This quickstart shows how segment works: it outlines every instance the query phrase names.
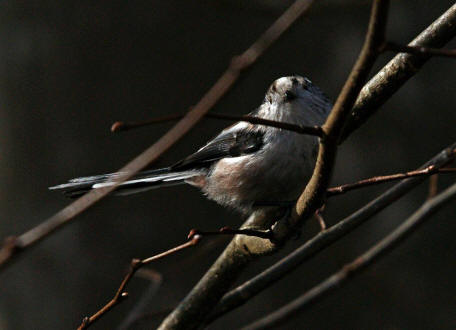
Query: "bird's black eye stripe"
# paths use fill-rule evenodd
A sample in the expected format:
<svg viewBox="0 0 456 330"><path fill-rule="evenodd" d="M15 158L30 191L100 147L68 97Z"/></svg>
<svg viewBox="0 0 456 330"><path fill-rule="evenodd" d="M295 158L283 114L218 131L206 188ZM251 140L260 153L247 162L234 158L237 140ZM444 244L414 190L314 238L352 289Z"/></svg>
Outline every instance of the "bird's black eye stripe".
<svg viewBox="0 0 456 330"><path fill-rule="evenodd" d="M285 93L285 97L286 101L290 101L295 99L296 97L296 96L293 92L289 91L286 91Z"/></svg>

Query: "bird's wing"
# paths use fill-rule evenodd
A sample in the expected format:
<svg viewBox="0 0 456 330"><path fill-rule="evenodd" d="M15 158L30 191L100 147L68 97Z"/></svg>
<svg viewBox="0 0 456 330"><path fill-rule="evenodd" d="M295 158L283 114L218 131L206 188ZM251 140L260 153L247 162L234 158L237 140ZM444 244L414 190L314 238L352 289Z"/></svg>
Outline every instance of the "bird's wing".
<svg viewBox="0 0 456 330"><path fill-rule="evenodd" d="M257 151L263 146L263 138L264 134L262 130L253 128L253 126L244 122L241 122L231 127L226 129L196 152L177 163L170 168L173 170L184 170L192 168L202 168L210 166L213 162L226 157L237 157Z"/></svg>
<svg viewBox="0 0 456 330"><path fill-rule="evenodd" d="M193 176L201 175L201 173L215 161L227 157L235 157L254 152L260 149L263 144L263 133L259 129L255 128L245 122L241 122L223 131L195 153L189 156L171 167L160 169L146 171L138 173L129 180L121 184L117 189L121 193L133 191L139 191L167 185L172 185L180 183ZM48 188L52 190L64 190L65 194L71 197L77 197L94 188L100 188L114 184L109 180L114 180L123 173L111 173L107 174L72 179L67 183Z"/></svg>

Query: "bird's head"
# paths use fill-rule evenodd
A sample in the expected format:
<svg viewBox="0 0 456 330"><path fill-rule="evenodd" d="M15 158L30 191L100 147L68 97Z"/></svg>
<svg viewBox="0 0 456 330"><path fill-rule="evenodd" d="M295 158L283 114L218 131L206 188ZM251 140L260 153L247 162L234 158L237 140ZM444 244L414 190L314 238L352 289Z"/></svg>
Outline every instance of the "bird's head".
<svg viewBox="0 0 456 330"><path fill-rule="evenodd" d="M276 115L280 117L286 112L297 114L299 113L308 117L310 112L320 118L325 119L332 107L331 103L324 93L308 79L297 75L282 77L273 82L266 93L264 101L270 111L277 112Z"/></svg>

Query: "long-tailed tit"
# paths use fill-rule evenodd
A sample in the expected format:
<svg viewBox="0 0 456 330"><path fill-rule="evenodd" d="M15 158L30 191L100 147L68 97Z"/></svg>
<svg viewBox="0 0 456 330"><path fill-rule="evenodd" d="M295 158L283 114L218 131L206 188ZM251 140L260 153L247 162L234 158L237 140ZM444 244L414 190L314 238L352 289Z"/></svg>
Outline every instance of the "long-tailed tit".
<svg viewBox="0 0 456 330"><path fill-rule="evenodd" d="M318 137L305 135L282 129L242 122L238 122L224 130L199 150L170 167L142 172L117 187L116 194L128 194L165 186L186 183L200 188L208 198L220 204L246 212L253 210L256 205L276 205L281 202L289 202L297 199L311 176L315 163L318 146ZM322 125L332 108L332 104L318 87L312 84L309 79L298 76L290 76L277 79L270 87L261 106L248 115L271 120L301 125ZM112 185L118 173L107 174L73 179L67 183L55 186L48 189L63 189L66 195L76 197L90 190Z"/></svg>

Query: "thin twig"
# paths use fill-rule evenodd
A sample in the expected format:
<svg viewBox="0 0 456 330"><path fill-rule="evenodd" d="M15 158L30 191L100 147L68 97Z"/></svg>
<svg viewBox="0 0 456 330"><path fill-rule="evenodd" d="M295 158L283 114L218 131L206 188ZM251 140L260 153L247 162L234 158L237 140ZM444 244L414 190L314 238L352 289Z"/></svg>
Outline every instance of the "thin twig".
<svg viewBox="0 0 456 330"><path fill-rule="evenodd" d="M195 245L200 242L202 236L198 235L193 235L192 238L185 243L168 250L164 252L145 259L134 259L131 261L130 268L128 272L123 279L113 298L109 302L93 315L89 317L85 317L82 322L78 329L79 330L86 329L105 314L128 297L128 293L125 290L128 284L136 272L142 267L152 262L170 255Z"/></svg>
<svg viewBox="0 0 456 330"><path fill-rule="evenodd" d="M35 227L24 233L7 239L0 250L0 269L22 252L40 241L68 223L75 217L84 211L116 189L117 185L125 181L157 159L194 127L211 108L222 98L238 79L242 72L251 66L310 6L312 0L300 0L294 4L242 54L233 58L229 66L209 90L189 112L154 144L118 171L123 174L116 178L114 185L90 191Z"/></svg>
<svg viewBox="0 0 456 330"><path fill-rule="evenodd" d="M282 324L298 313L302 311L337 288L339 288L349 280L390 251L416 230L424 221L429 220L431 216L456 197L456 184L454 184L440 194L424 203L418 210L396 229L360 256L350 263L345 265L342 269L325 280L301 296L279 309L265 317L254 322L242 329L246 330L267 329Z"/></svg>
<svg viewBox="0 0 456 330"><path fill-rule="evenodd" d="M456 58L456 50L452 49L444 49L427 47L419 46L404 45L392 42L385 42L382 48L382 51L389 51L419 55L427 57L432 56L448 57L452 58Z"/></svg>
<svg viewBox="0 0 456 330"><path fill-rule="evenodd" d="M366 179L353 183L330 188L327 191L327 195L328 197L345 193L352 190L373 185L383 183L399 180L411 177L422 176L429 176L436 173L456 173L456 168L445 168L439 169L432 165L428 167L423 169L390 175L373 177Z"/></svg>
<svg viewBox="0 0 456 330"><path fill-rule="evenodd" d="M268 126L291 131L302 134L312 135L320 137L323 137L323 129L319 126L310 126L298 125L250 116L238 116L229 114L213 113L206 113L204 117L215 119L231 121L242 121L260 125ZM185 114L174 114L161 117L157 117L152 119L141 122L128 122L116 121L111 127L111 132L120 132L164 122L173 121L183 117Z"/></svg>
<svg viewBox="0 0 456 330"><path fill-rule="evenodd" d="M403 180L346 218L324 231L320 233L287 256L246 282L224 295L220 302L214 310L205 321L207 325L223 315L243 304L282 278L296 269L303 263L330 245L351 232L360 225L374 216L397 200L426 179L422 176L417 177L411 177ZM456 142L454 144L445 149L430 160L420 168L424 169L434 166L439 169L454 160L456 153Z"/></svg>

